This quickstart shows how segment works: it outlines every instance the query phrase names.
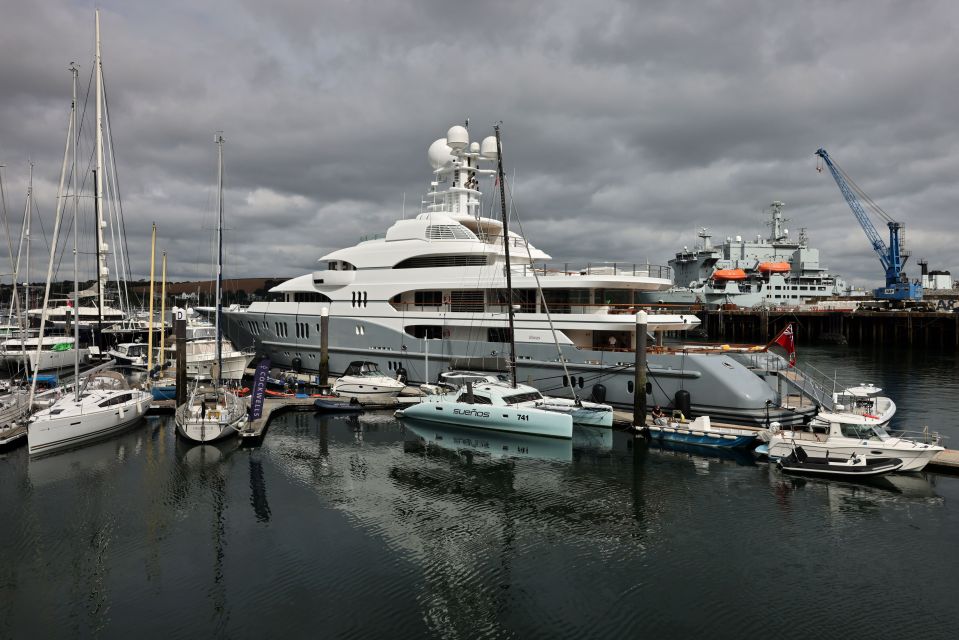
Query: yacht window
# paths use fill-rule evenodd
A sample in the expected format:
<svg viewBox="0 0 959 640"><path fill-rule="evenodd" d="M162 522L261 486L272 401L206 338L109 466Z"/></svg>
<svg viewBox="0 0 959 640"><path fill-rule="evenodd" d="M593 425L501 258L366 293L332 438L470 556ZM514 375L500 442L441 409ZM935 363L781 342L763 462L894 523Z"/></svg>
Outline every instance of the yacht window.
<svg viewBox="0 0 959 640"><path fill-rule="evenodd" d="M315 302L329 302L330 298L318 292L295 292L293 295L293 301L298 303Z"/></svg>
<svg viewBox="0 0 959 640"><path fill-rule="evenodd" d="M427 225L425 235L426 239L438 239L449 240L453 239L464 240L477 240L477 237L469 230L461 225L458 224L454 225Z"/></svg>
<svg viewBox="0 0 959 640"><path fill-rule="evenodd" d="M505 343L510 341L510 331L508 328L496 327L488 328L488 342ZM566 386L566 380L564 375L564 386Z"/></svg>
<svg viewBox="0 0 959 640"><path fill-rule="evenodd" d="M443 292L438 290L428 290L426 291L418 291L414 292L414 302L415 306L440 306L443 302Z"/></svg>
<svg viewBox="0 0 959 640"><path fill-rule="evenodd" d="M492 403L491 399L474 393L473 396L473 404L491 405ZM464 392L457 399L458 402L469 402L468 394Z"/></svg>
<svg viewBox="0 0 959 640"><path fill-rule="evenodd" d="M488 264L486 255L479 255L467 254L465 255L440 255L418 256L405 259L394 265L393 269L432 268L456 267L477 266L484 266Z"/></svg>
<svg viewBox="0 0 959 640"><path fill-rule="evenodd" d="M502 397L506 404L513 404L517 403L541 400L543 399L541 393L537 391L520 393Z"/></svg>

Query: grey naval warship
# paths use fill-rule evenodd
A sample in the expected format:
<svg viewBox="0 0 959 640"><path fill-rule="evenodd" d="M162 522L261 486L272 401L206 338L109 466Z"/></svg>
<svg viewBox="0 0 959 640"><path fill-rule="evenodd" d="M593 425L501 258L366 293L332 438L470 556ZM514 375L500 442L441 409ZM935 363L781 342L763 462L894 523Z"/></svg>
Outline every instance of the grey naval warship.
<svg viewBox="0 0 959 640"><path fill-rule="evenodd" d="M819 249L810 248L804 228L796 240L791 239L783 215L784 202L776 201L770 205L769 236L745 240L742 236L727 237L724 243L714 247L708 229L703 228L699 233L700 242L692 251L685 247L667 262L672 269L674 286L665 291L643 293L639 299L646 304L716 305L731 304L741 307L774 306L796 306L804 301L849 294L849 287L839 276L833 275L820 263Z"/></svg>

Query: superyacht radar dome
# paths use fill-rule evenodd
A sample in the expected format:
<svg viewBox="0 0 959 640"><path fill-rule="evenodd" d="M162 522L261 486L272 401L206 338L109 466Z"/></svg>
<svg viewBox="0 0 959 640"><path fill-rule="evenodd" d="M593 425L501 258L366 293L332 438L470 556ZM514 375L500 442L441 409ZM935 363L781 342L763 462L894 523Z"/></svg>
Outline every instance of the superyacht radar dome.
<svg viewBox="0 0 959 640"><path fill-rule="evenodd" d="M448 146L455 150L463 150L469 145L469 134L466 128L462 126L456 125L447 130L447 142Z"/></svg>
<svg viewBox="0 0 959 640"><path fill-rule="evenodd" d="M450 164L453 160L452 151L445 138L439 138L430 145L428 152L429 161L434 170L439 169Z"/></svg>
<svg viewBox="0 0 959 640"><path fill-rule="evenodd" d="M497 158L497 145L495 136L489 136L482 140L480 152L482 157L488 159L492 160Z"/></svg>

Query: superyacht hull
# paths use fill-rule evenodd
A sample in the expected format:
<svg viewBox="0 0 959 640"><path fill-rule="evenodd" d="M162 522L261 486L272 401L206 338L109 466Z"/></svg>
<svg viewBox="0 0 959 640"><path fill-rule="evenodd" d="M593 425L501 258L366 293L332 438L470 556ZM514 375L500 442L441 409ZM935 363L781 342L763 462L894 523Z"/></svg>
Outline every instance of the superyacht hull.
<svg viewBox="0 0 959 640"><path fill-rule="evenodd" d="M817 412L813 405L794 409L780 407L777 393L758 376L727 355L720 354L667 352L648 354L648 381L647 406L673 407L677 390L689 392L692 415L709 415L714 421L764 426L768 421L788 425L804 424ZM452 361L470 356L503 357L509 350L508 344L498 342L418 339L396 330L362 319L363 333L358 335L355 330L359 319L343 317L330 317L329 366L332 375L344 372L351 362L360 359L375 362L386 374L404 368L409 385L436 382L439 372L450 368ZM319 372L320 332L313 333L310 338L286 339L251 334L248 327L257 322L267 325L303 322L304 314L258 313L242 311L224 311L227 335L238 348L253 347L280 368L298 368L306 372ZM566 366L578 392L588 399L599 384L605 388L605 402L621 409L630 409L633 405L634 355L629 352L580 349L570 345L562 345ZM517 380L535 387L545 394L563 394L565 371L553 344L518 343Z"/></svg>

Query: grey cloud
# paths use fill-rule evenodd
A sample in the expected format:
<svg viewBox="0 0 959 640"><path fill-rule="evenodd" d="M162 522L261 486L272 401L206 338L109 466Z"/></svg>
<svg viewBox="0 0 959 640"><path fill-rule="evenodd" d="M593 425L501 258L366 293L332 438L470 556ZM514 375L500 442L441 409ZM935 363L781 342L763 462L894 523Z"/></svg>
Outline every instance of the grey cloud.
<svg viewBox="0 0 959 640"><path fill-rule="evenodd" d="M765 233L763 208L774 199L785 200L794 234L804 226L830 268L861 284L873 284L881 277L877 261L829 175L815 173L813 151L823 145L874 199L908 226L907 239L915 255L940 268L952 268L959 137L954 130L957 46L951 32L959 11L952 3L766 3L741 0L718 3L632 2L327 2L220 0L198 4L174 0L165 4L114 1L102 3L105 67L134 273L147 275L149 223L156 219L174 277L206 277L209 267L215 165L214 130L226 132L228 272L238 276L294 275L312 269L318 256L384 228L406 208L415 213L430 177L424 150L451 125L470 117L473 137L489 136L493 122L504 121L504 156L515 179L515 202L533 243L562 261L609 259L663 263L706 225L719 237ZM0 147L8 206L16 227L22 207L28 158L36 161L38 197L49 228L69 103L68 62L79 61L85 79L92 59L92 10L64 0L8 4L0 28Z"/></svg>

